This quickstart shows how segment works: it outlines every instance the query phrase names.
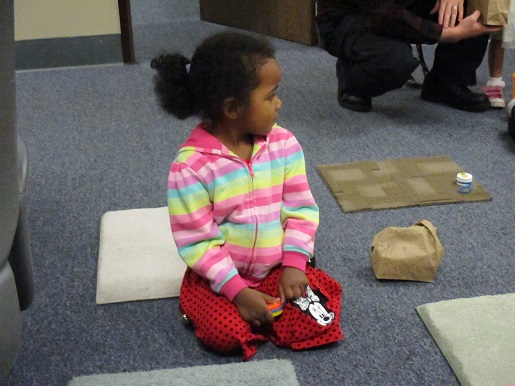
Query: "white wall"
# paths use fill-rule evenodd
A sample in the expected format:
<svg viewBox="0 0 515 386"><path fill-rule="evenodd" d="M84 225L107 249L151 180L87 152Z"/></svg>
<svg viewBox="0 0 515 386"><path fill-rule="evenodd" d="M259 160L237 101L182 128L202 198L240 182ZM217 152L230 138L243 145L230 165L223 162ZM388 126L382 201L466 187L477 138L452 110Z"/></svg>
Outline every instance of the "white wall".
<svg viewBox="0 0 515 386"><path fill-rule="evenodd" d="M121 34L117 0L14 0L15 22L15 40L29 40L87 36Z"/></svg>

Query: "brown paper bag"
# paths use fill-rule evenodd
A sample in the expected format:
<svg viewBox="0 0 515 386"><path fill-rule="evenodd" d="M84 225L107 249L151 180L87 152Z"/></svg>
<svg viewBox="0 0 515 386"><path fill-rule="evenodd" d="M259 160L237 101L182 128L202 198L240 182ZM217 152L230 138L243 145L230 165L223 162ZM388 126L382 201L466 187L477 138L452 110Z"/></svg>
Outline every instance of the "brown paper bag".
<svg viewBox="0 0 515 386"><path fill-rule="evenodd" d="M431 222L424 220L419 220L412 226L405 228L389 227L376 234L373 240L372 246L371 257L372 266L377 279L409 280L427 282L433 282L436 276L436 272L442 260L444 254L444 250L436 234L436 229Z"/></svg>
<svg viewBox="0 0 515 386"><path fill-rule="evenodd" d="M479 10L481 14L478 20L481 24L489 25L502 26L507 24L508 15L510 3L510 0L469 0L467 6L467 16L471 14L476 10Z"/></svg>

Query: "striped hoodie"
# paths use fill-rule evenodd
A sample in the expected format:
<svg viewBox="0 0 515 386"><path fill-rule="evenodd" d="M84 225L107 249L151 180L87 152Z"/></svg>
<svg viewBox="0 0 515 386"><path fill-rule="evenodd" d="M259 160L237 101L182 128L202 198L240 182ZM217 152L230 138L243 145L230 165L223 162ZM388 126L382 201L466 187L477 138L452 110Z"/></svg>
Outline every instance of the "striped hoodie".
<svg viewBox="0 0 515 386"><path fill-rule="evenodd" d="M248 163L232 152L217 139L202 128L201 123L192 132L189 138L180 148L170 170L168 181L168 204L172 233L180 255L187 265L200 275L208 279L214 292L222 294L232 301L236 294L244 288L257 286L273 267L279 265L295 267L304 271L308 260L313 254L315 234L318 226L319 212L310 190L305 171L304 155L300 145L291 132L275 125L270 134L265 137L255 137L252 158Z"/></svg>

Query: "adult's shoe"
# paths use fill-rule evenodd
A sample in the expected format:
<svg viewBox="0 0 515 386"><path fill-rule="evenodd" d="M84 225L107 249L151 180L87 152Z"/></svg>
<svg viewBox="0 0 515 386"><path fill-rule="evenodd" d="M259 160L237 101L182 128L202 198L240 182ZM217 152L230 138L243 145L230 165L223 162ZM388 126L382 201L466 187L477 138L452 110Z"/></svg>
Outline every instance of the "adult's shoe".
<svg viewBox="0 0 515 386"><path fill-rule="evenodd" d="M345 92L338 93L338 102L340 106L346 109L358 112L366 112L371 111L372 107L372 103L371 98L361 98L344 91Z"/></svg>
<svg viewBox="0 0 515 386"><path fill-rule="evenodd" d="M481 112L490 108L490 102L487 96L483 93L477 93L472 91L465 85L449 82L436 82L430 74L425 79L421 94L421 99L432 102L443 103L460 110L472 112Z"/></svg>
<svg viewBox="0 0 515 386"><path fill-rule="evenodd" d="M359 97L354 95L350 93L346 90L345 74L343 66L341 59L338 59L336 65L336 70L338 82L338 90L337 99L340 106L346 109L358 112L369 112L372 108L372 99L369 97Z"/></svg>

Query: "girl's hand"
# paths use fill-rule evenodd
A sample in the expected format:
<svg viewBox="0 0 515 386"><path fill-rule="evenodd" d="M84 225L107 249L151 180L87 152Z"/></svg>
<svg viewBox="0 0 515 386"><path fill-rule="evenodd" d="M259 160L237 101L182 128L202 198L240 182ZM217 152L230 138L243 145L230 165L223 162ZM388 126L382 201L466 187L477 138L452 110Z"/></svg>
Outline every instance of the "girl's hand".
<svg viewBox="0 0 515 386"><path fill-rule="evenodd" d="M283 270L278 289L282 304L285 300L296 299L300 297L304 294L306 289L309 284L309 280L303 271L293 267L284 267Z"/></svg>
<svg viewBox="0 0 515 386"><path fill-rule="evenodd" d="M240 291L233 300L233 302L236 306L242 318L251 325L255 327L259 327L265 324L272 323L274 319L272 312L268 309L267 303L274 303L278 299L247 287Z"/></svg>

